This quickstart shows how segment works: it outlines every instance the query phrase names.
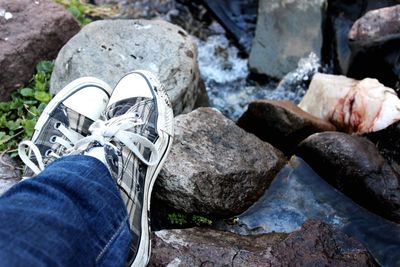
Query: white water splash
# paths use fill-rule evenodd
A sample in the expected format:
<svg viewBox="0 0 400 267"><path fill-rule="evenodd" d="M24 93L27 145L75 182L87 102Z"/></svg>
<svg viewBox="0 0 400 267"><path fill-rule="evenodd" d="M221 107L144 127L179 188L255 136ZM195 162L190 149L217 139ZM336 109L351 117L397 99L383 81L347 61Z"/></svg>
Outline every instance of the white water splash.
<svg viewBox="0 0 400 267"><path fill-rule="evenodd" d="M209 36L206 41L198 40L197 38L199 65L202 77L205 81L213 81L219 83L225 83L245 78L248 74L247 59L243 59L238 56L239 50L228 42L230 41L223 34Z"/></svg>
<svg viewBox="0 0 400 267"><path fill-rule="evenodd" d="M285 76L277 87L277 81L269 80L271 81L261 85L254 81L247 79L249 72L247 64L247 59L240 58L238 49L226 38L224 29L217 23L212 23L209 29L215 34L208 37L206 41L193 38L197 41L198 49L198 59L201 76L205 83L210 102L210 106L217 108L226 116L236 121L243 113L247 109L247 105L252 101L259 99L288 100L298 103L302 98L314 73L316 73L320 67L319 59L316 55L312 53L307 57L300 60L297 69Z"/></svg>

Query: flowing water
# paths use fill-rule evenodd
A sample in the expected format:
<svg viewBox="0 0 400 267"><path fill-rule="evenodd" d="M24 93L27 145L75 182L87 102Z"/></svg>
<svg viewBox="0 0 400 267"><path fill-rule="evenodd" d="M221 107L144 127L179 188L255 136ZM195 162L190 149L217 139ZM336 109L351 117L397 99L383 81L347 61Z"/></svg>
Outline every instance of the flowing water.
<svg viewBox="0 0 400 267"><path fill-rule="evenodd" d="M194 39L198 47L198 62L202 78L205 83L210 105L218 109L225 115L236 121L246 109L249 102L258 99L290 100L298 104L303 95L313 74L320 69L319 59L314 53L300 61L298 69L289 74L279 83L273 79L266 79L261 83L249 77L248 59L235 45L234 40L230 39L221 25L211 18L211 14L200 4L193 2L187 2L168 0L158 0L153 2L145 0L137 1L126 1L120 17L127 18L152 18L156 16L178 25L185 29Z"/></svg>
<svg viewBox="0 0 400 267"><path fill-rule="evenodd" d="M227 38L224 30L218 23L214 22L210 27L210 32L214 33L203 40L194 37L197 42L198 48L198 59L201 75L205 83L211 106L217 108L228 117L236 121L244 111L249 103L254 100L260 99L288 100L298 103L304 95L307 86L313 74L320 69L319 59L315 54L311 54L306 58L299 61L298 68L286 76L279 84L274 80L271 79L265 83L261 84L249 78L248 59L239 57L240 52Z"/></svg>

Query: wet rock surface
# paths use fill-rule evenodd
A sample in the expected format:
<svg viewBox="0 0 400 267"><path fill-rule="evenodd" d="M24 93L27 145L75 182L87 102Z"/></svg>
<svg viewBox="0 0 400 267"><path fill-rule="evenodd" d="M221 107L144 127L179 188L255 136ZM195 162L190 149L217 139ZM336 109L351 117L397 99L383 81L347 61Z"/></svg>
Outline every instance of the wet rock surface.
<svg viewBox="0 0 400 267"><path fill-rule="evenodd" d="M373 142L380 153L388 162L397 173L400 173L400 168L399 170L400 162L400 122L397 122L384 129L383 130L363 135L365 137L372 142Z"/></svg>
<svg viewBox="0 0 400 267"><path fill-rule="evenodd" d="M55 58L58 52L67 41L81 29L78 23L71 14L66 11L63 6L56 4L52 1L46 0L35 1L25 0L0 0L0 91L0 100L6 100L16 88L20 87L26 83L31 79L34 72L34 67L40 60L51 59Z"/></svg>
<svg viewBox="0 0 400 267"><path fill-rule="evenodd" d="M398 223L400 222L400 175L392 169L388 162L381 155L373 143L362 137L348 135L343 133L335 132L327 132L311 135L300 144L296 153L308 163L319 175L356 202L373 212L381 215Z"/></svg>
<svg viewBox="0 0 400 267"><path fill-rule="evenodd" d="M368 77L375 77L388 86L393 87L399 87L398 81L400 77L400 64L398 61L400 54L399 48L400 44L400 23L399 19L400 5L383 8L368 12L354 23L348 35L351 54L351 60L348 75L355 78Z"/></svg>
<svg viewBox="0 0 400 267"><path fill-rule="evenodd" d="M236 225L219 224L218 228L242 234L258 234L276 232L291 232L299 229L304 222L309 219L317 219L334 226L364 245L378 263L383 266L395 266L400 264L400 226L367 211L336 190L316 174L301 158L293 157L289 163L281 170L263 196L246 211L232 220Z"/></svg>
<svg viewBox="0 0 400 267"><path fill-rule="evenodd" d="M301 229L288 235L281 233L253 236L242 236L214 230L197 228L177 230L165 230L155 232L152 239L152 255L149 266L169 266L174 264L178 266L276 266L288 266L294 263L299 266L377 266L367 250L360 244L327 224L317 221L308 221L302 225Z"/></svg>
<svg viewBox="0 0 400 267"><path fill-rule="evenodd" d="M285 160L282 153L267 143L260 140L255 136L244 131L216 110L209 108L200 108L188 114L175 117L175 132L174 143L165 164L158 177L154 191L154 195L162 202L179 210L189 213L212 214L219 216L236 214L243 211L255 201L269 185L272 179L284 164Z"/></svg>
<svg viewBox="0 0 400 267"><path fill-rule="evenodd" d="M197 48L188 34L181 28L164 21L158 20L153 21L147 20L105 20L94 22L88 25L62 48L56 59L53 73L51 79L51 92L56 93L67 84L78 77L87 76L100 77L113 88L123 75L135 69L146 69L154 72L165 86L173 106L175 115L192 110L202 90L203 83L201 79L197 62Z"/></svg>
<svg viewBox="0 0 400 267"><path fill-rule="evenodd" d="M317 132L328 131L335 131L335 126L304 111L298 107L293 103L289 101L258 100L250 103L247 110L238 121L238 126L249 132L254 134L261 139L271 144L275 147L282 151L287 155L291 155L297 144L310 135Z"/></svg>
<svg viewBox="0 0 400 267"><path fill-rule="evenodd" d="M18 169L19 163L18 161L12 158L7 154L4 154L0 155L0 195L1 195L6 191L13 185L17 183L21 178L21 171Z"/></svg>
<svg viewBox="0 0 400 267"><path fill-rule="evenodd" d="M319 55L322 44L322 35L321 28L324 6L327 2L323 0L308 1L304 0L298 1L276 0L271 1L267 0L260 0L259 5L258 16L255 36L249 58L249 67L255 72L278 78L282 78L286 74L295 69L300 58L307 56L311 51ZM307 25L307 30L305 31L303 25Z"/></svg>
<svg viewBox="0 0 400 267"><path fill-rule="evenodd" d="M354 54L362 51L354 51L355 47L350 50L349 37L349 33L355 21L361 17L369 11L400 4L395 0L359 0L355 1L329 0L324 27L324 37L322 53L323 62L332 66L335 73L347 75L352 78L361 79L366 77L377 78L388 87L395 87L390 77L393 70L388 70L389 66L384 64L385 58L388 54L379 47L370 50L372 53L367 59L362 52L358 60ZM372 57L373 54L377 55ZM390 75L387 77L384 75Z"/></svg>

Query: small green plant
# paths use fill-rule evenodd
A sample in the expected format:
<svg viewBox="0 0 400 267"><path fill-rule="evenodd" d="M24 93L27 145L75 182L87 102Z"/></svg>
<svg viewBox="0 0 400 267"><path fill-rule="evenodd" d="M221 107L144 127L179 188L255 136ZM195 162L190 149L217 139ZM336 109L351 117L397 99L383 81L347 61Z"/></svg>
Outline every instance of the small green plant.
<svg viewBox="0 0 400 267"><path fill-rule="evenodd" d="M175 213L168 214L168 220L169 220L171 224L180 225L182 226L183 225L187 223L187 216L185 214L177 213L173 212Z"/></svg>
<svg viewBox="0 0 400 267"><path fill-rule="evenodd" d="M205 217L198 215L193 215L192 218L193 224L194 222L197 226L212 225L212 220L209 219Z"/></svg>
<svg viewBox="0 0 400 267"><path fill-rule="evenodd" d="M42 61L37 64L35 73L30 84L26 87L21 88L11 94L11 101L4 102L0 102L0 151L6 151L11 153L11 156L15 156L17 144L24 139L30 139L32 135L38 118L49 101L51 100L52 96L49 92L49 82L53 66L53 61Z"/></svg>
<svg viewBox="0 0 400 267"><path fill-rule="evenodd" d="M68 11L72 14L81 25L85 25L89 24L92 20L87 17L86 15L88 8L88 4L85 3L80 0L56 0L54 1L65 6Z"/></svg>
<svg viewBox="0 0 400 267"><path fill-rule="evenodd" d="M186 214L173 212L174 213L168 214L168 219L170 223L174 225L178 225L182 226L188 224L188 222L189 222L198 226L212 225L212 220L200 215L192 215L190 220L188 220L189 215Z"/></svg>

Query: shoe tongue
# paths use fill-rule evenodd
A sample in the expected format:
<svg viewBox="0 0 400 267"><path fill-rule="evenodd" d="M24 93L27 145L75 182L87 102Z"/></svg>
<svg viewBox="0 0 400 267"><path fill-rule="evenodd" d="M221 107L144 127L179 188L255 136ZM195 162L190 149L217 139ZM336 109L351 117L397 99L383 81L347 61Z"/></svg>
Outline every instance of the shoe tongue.
<svg viewBox="0 0 400 267"><path fill-rule="evenodd" d="M124 99L116 102L112 104L107 107L105 117L106 115L106 119L109 119L114 117L123 115L124 114L135 105L139 105L142 101L150 99L146 97L134 97L132 98Z"/></svg>

